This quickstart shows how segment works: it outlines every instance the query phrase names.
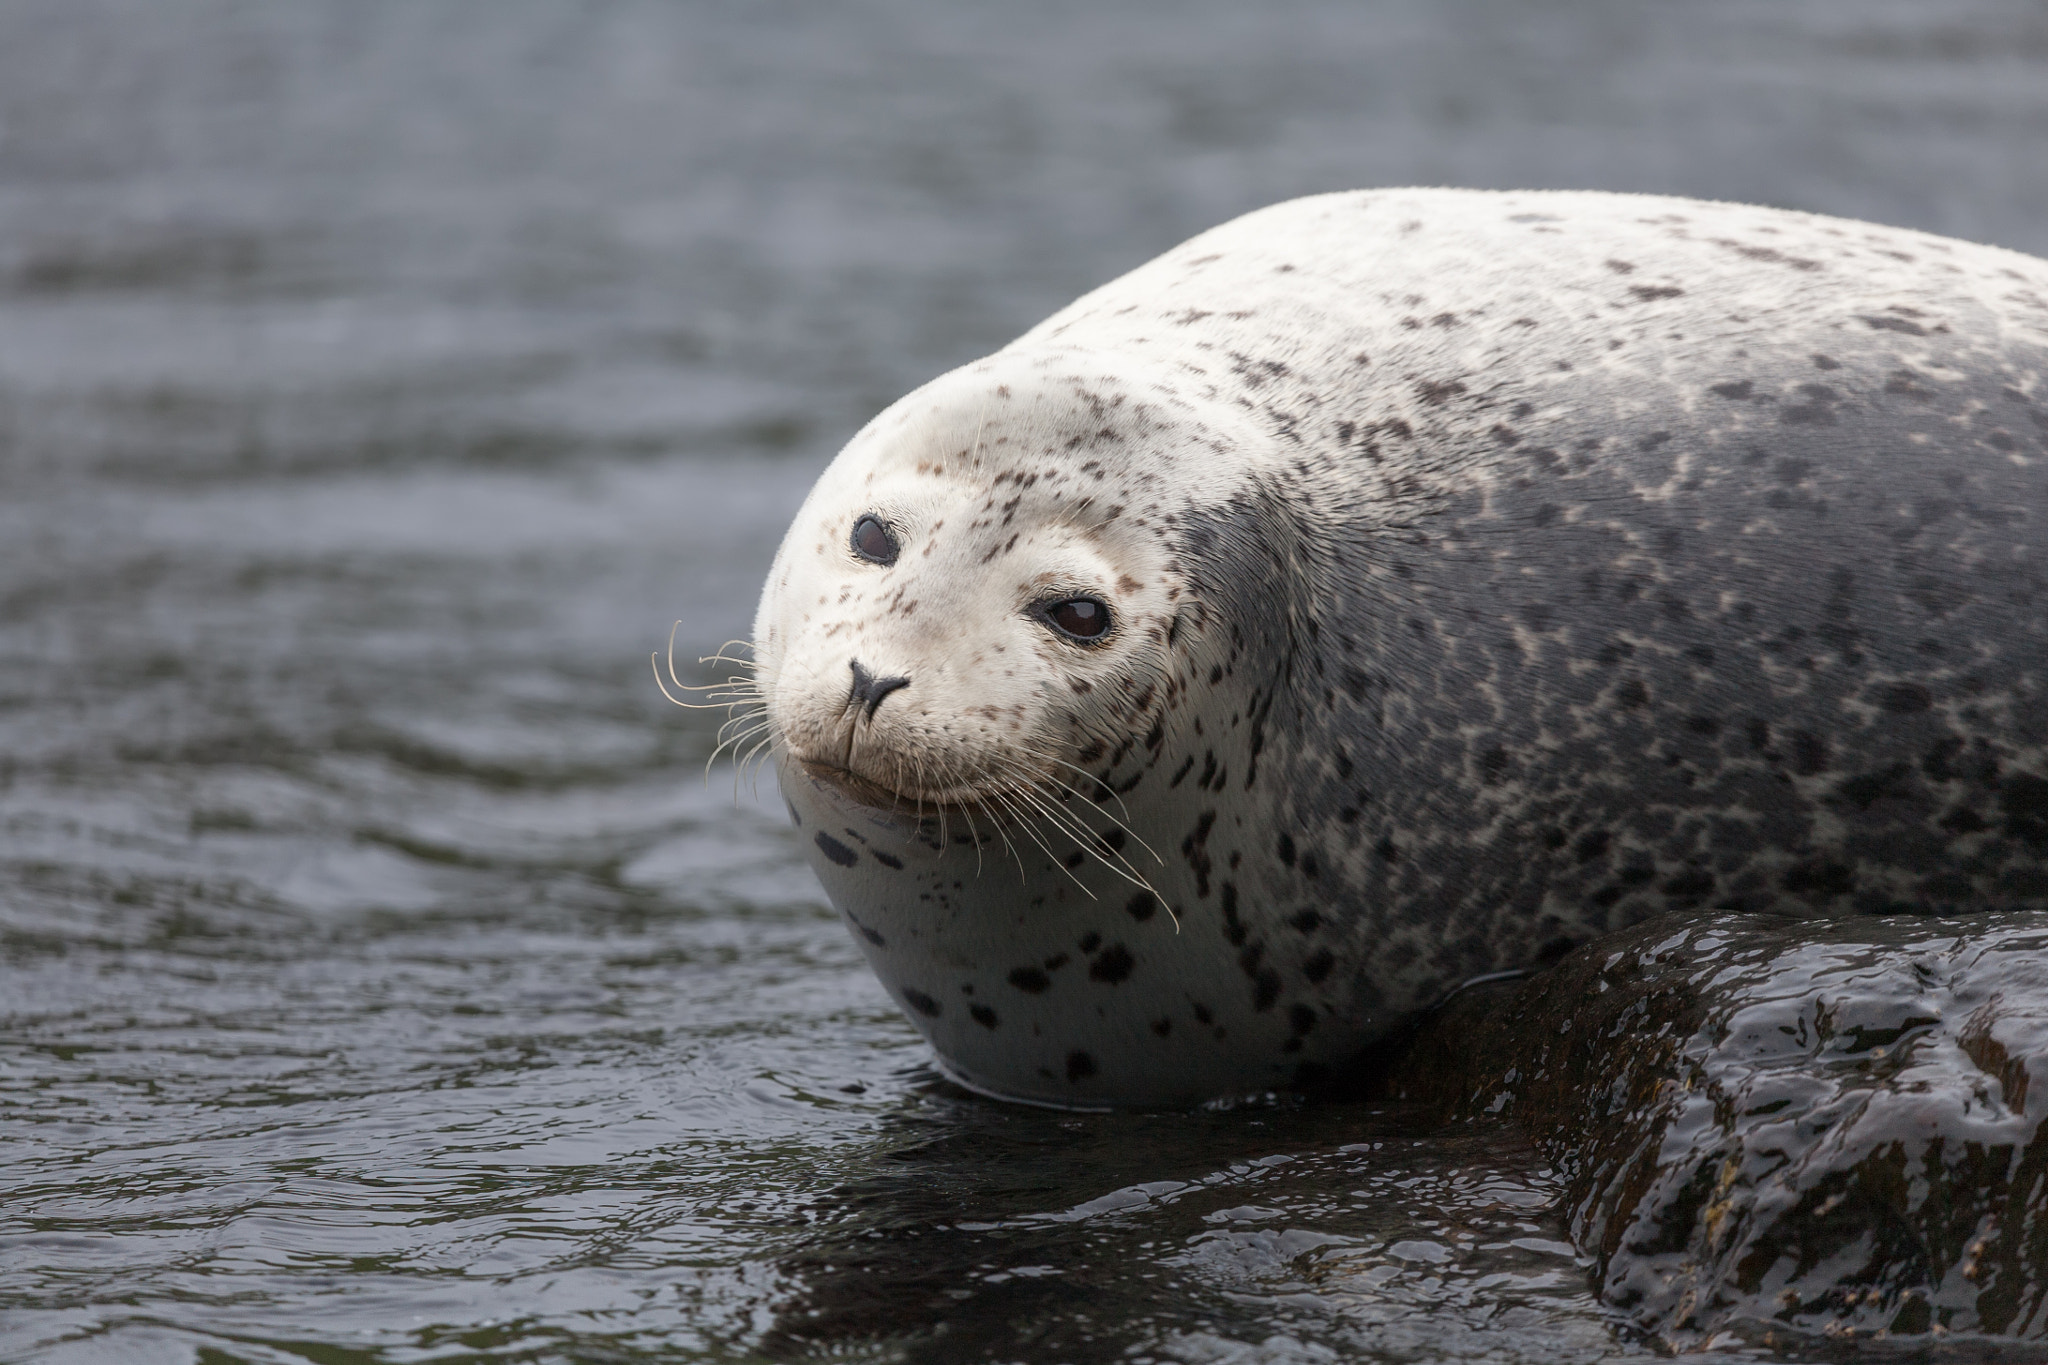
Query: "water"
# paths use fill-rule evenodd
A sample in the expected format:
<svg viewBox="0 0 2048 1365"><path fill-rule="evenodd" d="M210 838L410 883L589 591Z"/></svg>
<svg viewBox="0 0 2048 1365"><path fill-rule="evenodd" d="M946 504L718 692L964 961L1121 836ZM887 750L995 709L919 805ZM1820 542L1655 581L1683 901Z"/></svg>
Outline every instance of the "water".
<svg viewBox="0 0 2048 1365"><path fill-rule="evenodd" d="M961 6L926 0L796 4L0 0L0 1232L0 1359L57 1363L844 1359L1247 1362L1632 1359L1558 1235L1551 1178L1507 1133L1426 1134L1389 1111L1277 1106L1166 1115L1061 1116L989 1104L945 1087L823 904L765 791L703 769L716 719L665 705L647 663L672 628L689 659L747 631L758 581L793 506L837 443L899 392L994 347L1089 286L1232 214L1300 192L1404 182L1651 189L1826 209L2048 252L2048 15L2028 3L1445 1Z"/></svg>

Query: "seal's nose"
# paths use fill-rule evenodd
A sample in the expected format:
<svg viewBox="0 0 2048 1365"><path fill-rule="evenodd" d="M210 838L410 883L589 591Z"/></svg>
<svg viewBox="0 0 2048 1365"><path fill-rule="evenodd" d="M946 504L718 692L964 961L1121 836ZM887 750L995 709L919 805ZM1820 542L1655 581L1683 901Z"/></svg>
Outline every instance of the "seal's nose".
<svg viewBox="0 0 2048 1365"><path fill-rule="evenodd" d="M856 660L850 660L853 677L851 700L857 704L864 704L868 719L872 720L875 712L883 700L890 692L909 685L910 679L904 676L876 678Z"/></svg>

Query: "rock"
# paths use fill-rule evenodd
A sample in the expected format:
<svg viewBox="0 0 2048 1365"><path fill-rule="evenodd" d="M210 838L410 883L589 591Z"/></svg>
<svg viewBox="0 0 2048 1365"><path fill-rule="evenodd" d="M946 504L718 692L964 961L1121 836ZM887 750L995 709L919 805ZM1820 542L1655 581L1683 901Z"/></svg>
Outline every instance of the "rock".
<svg viewBox="0 0 2048 1365"><path fill-rule="evenodd" d="M1780 1346L1802 1339L1965 1338L2048 1342L2048 913L1990 912L1964 920L1876 917L1821 923L1732 914L1654 923L1583 948L1540 977L1465 991L1426 1024L1386 1081L1392 1093L1438 1107L1447 1119L1507 1116L1521 1125L1565 1179L1569 1233L1593 1257L1602 1294L1671 1350L1694 1348L1721 1335Z"/></svg>

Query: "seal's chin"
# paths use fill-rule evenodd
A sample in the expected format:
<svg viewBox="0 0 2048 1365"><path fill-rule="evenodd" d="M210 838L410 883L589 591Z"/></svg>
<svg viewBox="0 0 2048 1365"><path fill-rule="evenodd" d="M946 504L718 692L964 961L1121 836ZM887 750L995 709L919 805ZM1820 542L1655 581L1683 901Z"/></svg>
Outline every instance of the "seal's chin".
<svg viewBox="0 0 2048 1365"><path fill-rule="evenodd" d="M900 789L874 780L837 763L791 754L791 759L804 774L832 788L855 804L890 813L932 816L943 813L972 813L990 809L990 794L977 789L958 786L936 790Z"/></svg>

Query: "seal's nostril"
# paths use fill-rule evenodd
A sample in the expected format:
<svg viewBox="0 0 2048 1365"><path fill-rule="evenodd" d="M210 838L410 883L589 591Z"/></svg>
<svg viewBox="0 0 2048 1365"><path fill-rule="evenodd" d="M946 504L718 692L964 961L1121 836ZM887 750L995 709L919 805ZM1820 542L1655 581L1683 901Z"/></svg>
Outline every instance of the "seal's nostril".
<svg viewBox="0 0 2048 1365"><path fill-rule="evenodd" d="M872 719L877 708L890 692L909 685L911 679L901 676L876 678L856 660L849 660L853 676L851 700L864 704L868 719Z"/></svg>

